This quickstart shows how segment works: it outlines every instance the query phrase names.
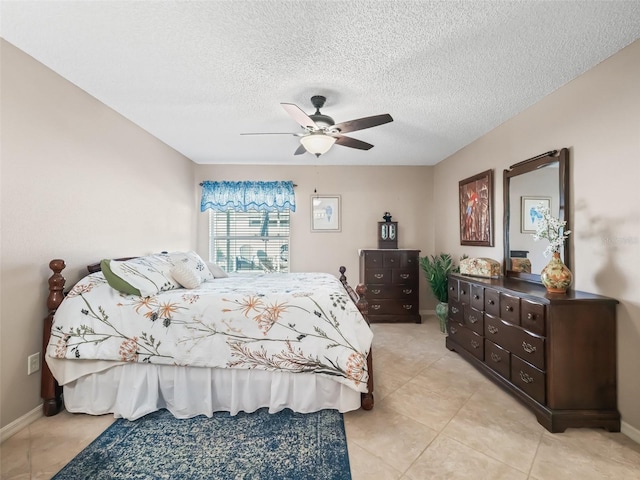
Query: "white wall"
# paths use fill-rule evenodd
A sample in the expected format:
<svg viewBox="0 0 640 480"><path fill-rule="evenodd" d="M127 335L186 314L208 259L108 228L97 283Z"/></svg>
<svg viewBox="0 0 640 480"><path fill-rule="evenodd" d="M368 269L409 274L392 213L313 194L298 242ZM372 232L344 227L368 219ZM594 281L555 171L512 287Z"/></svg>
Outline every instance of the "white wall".
<svg viewBox="0 0 640 480"><path fill-rule="evenodd" d="M40 405L40 373L27 376L27 356L42 349L42 320L46 316L47 280L51 273L47 265L52 258L63 258L68 266L64 273L70 285L79 279L85 265L106 257L144 254L155 251L194 248L195 227L193 163L5 41L0 39L1 79L1 219L0 416L0 426L4 427Z"/></svg>
<svg viewBox="0 0 640 480"><path fill-rule="evenodd" d="M437 226L435 244L436 250L449 249L468 253L473 256L487 256L501 260L503 255L502 227L502 181L496 182L495 196L496 242L493 248L471 248L459 246L457 216L457 189L459 180L491 168L500 180L504 169L518 162L551 150L569 147L570 153L572 230L575 288L616 298L621 302L618 308L618 404L625 429L631 430L640 438L640 313L640 212L637 199L640 175L640 40L631 45L436 166L434 176L434 195L440 207L435 209Z"/></svg>

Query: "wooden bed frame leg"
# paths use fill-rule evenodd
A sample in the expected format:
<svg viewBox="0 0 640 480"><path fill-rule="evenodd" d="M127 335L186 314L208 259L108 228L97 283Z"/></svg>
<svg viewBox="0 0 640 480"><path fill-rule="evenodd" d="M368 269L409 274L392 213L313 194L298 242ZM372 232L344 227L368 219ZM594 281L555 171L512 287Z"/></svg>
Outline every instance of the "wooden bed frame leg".
<svg viewBox="0 0 640 480"><path fill-rule="evenodd" d="M50 269L54 272L48 281L49 285L49 294L47 300L47 308L49 312L48 316L44 319L42 345L43 345L42 352L41 387L41 396L43 400L43 412L45 416L53 416L60 412L63 403L62 392L62 388L57 382L53 376L44 358L51 333L53 319L55 312L64 298L63 290L66 281L61 272L66 266L64 260L58 259L54 259L49 264Z"/></svg>
<svg viewBox="0 0 640 480"><path fill-rule="evenodd" d="M341 275L339 278L353 302L354 302L368 324L368 303L366 299L366 285L362 284L357 284L355 291L348 283L345 275L346 269L343 265L339 269ZM374 398L373 393L374 389L373 372L373 353L371 348L367 357L367 368L369 375L367 385L368 393L361 393L361 407L365 410L371 410L374 406Z"/></svg>

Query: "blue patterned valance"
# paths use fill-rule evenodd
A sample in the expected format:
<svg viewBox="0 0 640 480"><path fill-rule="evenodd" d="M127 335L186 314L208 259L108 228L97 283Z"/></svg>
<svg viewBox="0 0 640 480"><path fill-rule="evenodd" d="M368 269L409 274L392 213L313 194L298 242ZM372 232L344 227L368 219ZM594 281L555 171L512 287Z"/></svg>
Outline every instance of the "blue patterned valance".
<svg viewBox="0 0 640 480"><path fill-rule="evenodd" d="M289 181L224 181L218 182L206 181L201 184L202 189L201 212L210 209L217 211L228 211L245 212L251 210L276 212L286 210L295 211L295 199L293 182Z"/></svg>

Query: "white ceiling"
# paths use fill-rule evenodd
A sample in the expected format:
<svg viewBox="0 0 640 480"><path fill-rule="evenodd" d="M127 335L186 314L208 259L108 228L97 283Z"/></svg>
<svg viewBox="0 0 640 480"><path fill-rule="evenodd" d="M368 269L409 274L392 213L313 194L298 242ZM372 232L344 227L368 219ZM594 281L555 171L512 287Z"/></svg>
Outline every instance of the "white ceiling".
<svg viewBox="0 0 640 480"><path fill-rule="evenodd" d="M154 1L1 1L1 36L195 162L205 164L434 165L639 38L640 38L640 1L388 1ZM244 132L300 132L300 128L279 104L283 102L295 103L308 113L314 113L309 98L317 93L328 97L322 112L339 122L384 113L392 114L394 122L348 135L375 145L374 149L363 151L337 145L318 159L308 154L293 156L299 138L290 135L240 136Z"/></svg>

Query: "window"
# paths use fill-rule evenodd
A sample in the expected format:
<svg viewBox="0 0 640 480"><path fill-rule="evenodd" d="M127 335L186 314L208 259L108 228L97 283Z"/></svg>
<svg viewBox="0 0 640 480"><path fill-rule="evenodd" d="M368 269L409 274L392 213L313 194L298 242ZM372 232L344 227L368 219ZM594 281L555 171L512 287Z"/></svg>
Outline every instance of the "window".
<svg viewBox="0 0 640 480"><path fill-rule="evenodd" d="M289 208L282 211L276 212L249 211L245 212L228 211L224 212L209 210L209 258L227 272L241 271L280 272L289 272L289 264L290 212Z"/></svg>

